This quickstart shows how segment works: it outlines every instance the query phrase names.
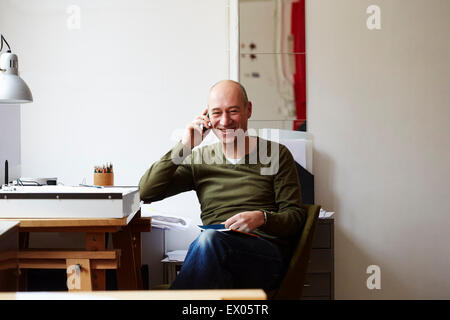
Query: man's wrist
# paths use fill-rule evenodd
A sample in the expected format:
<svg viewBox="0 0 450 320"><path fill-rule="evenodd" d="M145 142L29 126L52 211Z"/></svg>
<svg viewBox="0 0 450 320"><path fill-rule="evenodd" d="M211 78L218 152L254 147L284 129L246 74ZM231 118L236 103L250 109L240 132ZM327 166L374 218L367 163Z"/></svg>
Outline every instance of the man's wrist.
<svg viewBox="0 0 450 320"><path fill-rule="evenodd" d="M264 226L267 222L267 214L264 210L260 210L263 214L264 218L264 222L263 224Z"/></svg>

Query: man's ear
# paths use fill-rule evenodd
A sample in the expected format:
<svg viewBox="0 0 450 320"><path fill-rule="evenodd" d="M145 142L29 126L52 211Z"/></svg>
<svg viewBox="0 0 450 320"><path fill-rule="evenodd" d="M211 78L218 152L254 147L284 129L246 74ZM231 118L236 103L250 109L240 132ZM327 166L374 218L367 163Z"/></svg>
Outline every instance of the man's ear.
<svg viewBox="0 0 450 320"><path fill-rule="evenodd" d="M251 117L252 111L252 105L251 101L248 101L247 108L247 118L249 119Z"/></svg>

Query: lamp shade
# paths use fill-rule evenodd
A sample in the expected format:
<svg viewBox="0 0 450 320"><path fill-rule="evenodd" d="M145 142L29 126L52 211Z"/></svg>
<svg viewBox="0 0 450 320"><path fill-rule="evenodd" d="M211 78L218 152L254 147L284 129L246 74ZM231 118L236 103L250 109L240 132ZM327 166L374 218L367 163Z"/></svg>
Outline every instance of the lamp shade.
<svg viewBox="0 0 450 320"><path fill-rule="evenodd" d="M10 52L7 52L0 55L0 104L20 104L32 102L33 98L30 90L24 80L19 77L18 68L18 62L17 55Z"/></svg>

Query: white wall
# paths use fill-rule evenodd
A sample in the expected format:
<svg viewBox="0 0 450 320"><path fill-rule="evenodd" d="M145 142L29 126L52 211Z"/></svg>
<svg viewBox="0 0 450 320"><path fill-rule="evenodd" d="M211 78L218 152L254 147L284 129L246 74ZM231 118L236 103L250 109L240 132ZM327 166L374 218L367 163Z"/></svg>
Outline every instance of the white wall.
<svg viewBox="0 0 450 320"><path fill-rule="evenodd" d="M450 131L450 61L449 21L450 4L449 0L400 0L392 1L370 0L307 0L307 73L308 129L313 135L315 149L314 164L316 179L316 201L330 211L336 211L335 254L335 271L336 299L369 299L450 299L450 251L448 247L450 240L450 147L449 143ZM382 30L369 31L366 26L366 8L373 3L381 7ZM381 290L368 290L366 286L366 268L373 263L381 267Z"/></svg>
<svg viewBox="0 0 450 320"><path fill-rule="evenodd" d="M450 220L450 197L448 185L450 178L449 117L449 70L450 44L448 40L450 2L446 0L399 0L395 1L367 0L307 0L307 33L308 125L315 144L314 164L317 200L325 209L336 212L335 258L336 298L450 298L450 253L448 249ZM22 175L55 175L68 184L77 184L85 177L91 183L93 164L112 161L116 169L116 184L136 184L145 169L171 146L170 136L174 128L183 128L205 104L208 87L217 80L227 77L226 0L166 1L43 1L12 0L0 2L0 28L19 57L21 74L33 91L35 102L21 107ZM193 218L199 215L195 195L191 193L160 202L167 211L184 211ZM376 3L382 8L382 30L370 31L366 28L366 7ZM366 268L372 264L380 265L382 274L381 290L368 290ZM81 30L68 30L66 7L77 3L81 9ZM192 235L177 232L170 237L173 247L186 243Z"/></svg>
<svg viewBox="0 0 450 320"><path fill-rule="evenodd" d="M22 176L57 176L64 184L80 184L85 177L88 183L93 183L93 166L110 161L115 165L115 185L137 185L141 176L148 167L165 153L175 142L170 139L174 129L183 129L206 105L209 87L217 81L228 77L227 0L164 1L132 0L84 0L39 0L0 1L0 29L19 58L21 75L27 82L33 93L34 103L21 107ZM184 214L199 222L200 213L195 194L191 192L162 202L165 210ZM80 29L68 29L68 22L73 22L73 15L65 12L71 4L80 7ZM195 231L175 235L173 247L184 244L193 238Z"/></svg>

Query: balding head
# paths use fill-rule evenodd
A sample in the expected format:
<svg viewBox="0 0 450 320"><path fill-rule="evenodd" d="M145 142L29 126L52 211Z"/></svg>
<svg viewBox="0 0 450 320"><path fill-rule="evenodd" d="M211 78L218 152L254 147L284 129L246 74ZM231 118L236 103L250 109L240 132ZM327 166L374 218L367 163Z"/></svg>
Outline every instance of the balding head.
<svg viewBox="0 0 450 320"><path fill-rule="evenodd" d="M245 88L238 82L231 80L221 80L213 85L210 89L209 96L218 94L218 92L225 94L235 94L237 93L232 91L238 90L244 107L247 108L248 106L248 97Z"/></svg>

